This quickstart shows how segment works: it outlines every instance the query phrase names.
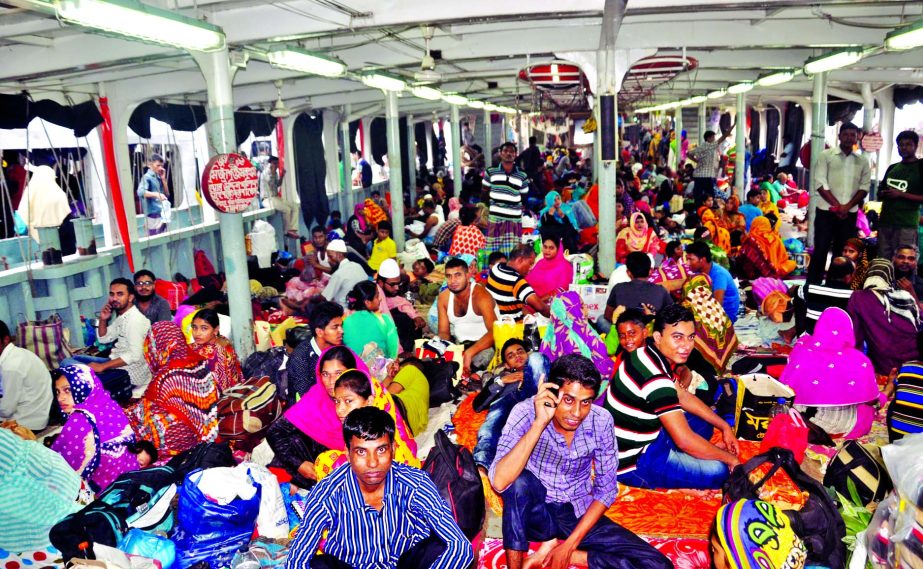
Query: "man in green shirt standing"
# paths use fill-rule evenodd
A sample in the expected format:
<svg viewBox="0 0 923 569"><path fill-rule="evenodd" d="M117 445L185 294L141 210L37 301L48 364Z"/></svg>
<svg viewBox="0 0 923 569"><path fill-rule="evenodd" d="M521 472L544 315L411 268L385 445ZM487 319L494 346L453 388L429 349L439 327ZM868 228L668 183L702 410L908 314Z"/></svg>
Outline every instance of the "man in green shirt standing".
<svg viewBox="0 0 923 569"><path fill-rule="evenodd" d="M886 172L879 193L882 204L879 222L878 245L878 257L890 260L899 245L918 243L917 230L920 219L920 206L923 202L923 164L916 156L919 140L917 133L909 129L898 134L896 140L901 162L891 165Z"/></svg>

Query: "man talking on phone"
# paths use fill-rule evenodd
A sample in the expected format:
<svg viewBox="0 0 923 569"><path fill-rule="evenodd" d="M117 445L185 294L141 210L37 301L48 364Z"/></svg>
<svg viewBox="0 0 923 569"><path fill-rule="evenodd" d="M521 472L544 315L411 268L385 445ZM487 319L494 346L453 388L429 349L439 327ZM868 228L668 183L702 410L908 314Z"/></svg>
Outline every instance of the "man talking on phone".
<svg viewBox="0 0 923 569"><path fill-rule="evenodd" d="M591 569L635 567L640 568L670 568L673 563L640 538L603 515L616 498L618 491L616 479L617 459L612 417L603 409L593 404L602 378L591 360L579 354L567 354L552 364L547 382L541 380L536 395L516 405L511 412L497 446L497 453L488 473L491 484L504 500L502 531L509 569L521 569L531 540L543 543L534 556L538 566L565 569L571 564L585 564Z"/></svg>
<svg viewBox="0 0 923 569"><path fill-rule="evenodd" d="M125 278L116 278L111 281L109 289L108 302L101 308L98 335L99 342L105 344L113 344L108 358L84 355L78 355L63 361L60 366L79 364L86 364L93 370L116 401L122 403L133 397L141 397L151 379L151 374L143 353L145 339L151 327L151 323L138 309L134 304L136 293L133 282ZM114 314L116 318L110 323L110 319Z"/></svg>

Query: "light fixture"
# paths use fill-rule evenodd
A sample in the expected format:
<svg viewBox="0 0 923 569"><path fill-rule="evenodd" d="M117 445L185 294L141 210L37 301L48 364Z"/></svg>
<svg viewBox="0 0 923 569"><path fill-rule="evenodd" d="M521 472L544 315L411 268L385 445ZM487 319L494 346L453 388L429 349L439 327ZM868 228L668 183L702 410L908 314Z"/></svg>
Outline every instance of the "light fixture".
<svg viewBox="0 0 923 569"><path fill-rule="evenodd" d="M360 80L367 86L387 91L403 91L406 87L406 83L402 80L392 76L378 73L368 73L360 76Z"/></svg>
<svg viewBox="0 0 923 569"><path fill-rule="evenodd" d="M347 68L346 64L337 59L319 55L296 47L278 46L267 51L267 57L271 65L275 67L317 75L329 77L339 77L345 74Z"/></svg>
<svg viewBox="0 0 923 569"><path fill-rule="evenodd" d="M686 100L686 103L690 105L695 105L703 103L707 101L708 97L705 95L695 96L690 98Z"/></svg>
<svg viewBox="0 0 923 569"><path fill-rule="evenodd" d="M807 60L806 61L803 68L805 74L812 75L837 69L853 64L862 59L863 55L863 51L858 48L852 48L830 52Z"/></svg>
<svg viewBox="0 0 923 569"><path fill-rule="evenodd" d="M57 17L64 22L147 42L190 50L207 52L222 49L226 44L225 35L221 28L205 22L151 6L132 0L57 0L54 4Z"/></svg>
<svg viewBox="0 0 923 569"><path fill-rule="evenodd" d="M727 92L726 88L710 92L705 96L709 99L714 99L724 97Z"/></svg>
<svg viewBox="0 0 923 569"><path fill-rule="evenodd" d="M486 110L492 112L498 112L499 109L498 106L492 103L489 102L484 104L484 110Z"/></svg>
<svg viewBox="0 0 923 569"><path fill-rule="evenodd" d="M783 70L759 77L756 81L756 85L763 87L773 86L785 83L792 80L795 76L795 71L791 70Z"/></svg>
<svg viewBox="0 0 923 569"><path fill-rule="evenodd" d="M416 97L428 100L441 100L443 95L442 92L434 88L426 86L416 86L411 88L412 94Z"/></svg>
<svg viewBox="0 0 923 569"><path fill-rule="evenodd" d="M484 101L476 100L469 100L468 102L468 106L475 109L482 109L486 106Z"/></svg>
<svg viewBox="0 0 923 569"><path fill-rule="evenodd" d="M890 50L905 50L923 46L923 20L916 23L894 30L886 35L885 42L886 48Z"/></svg>
<svg viewBox="0 0 923 569"><path fill-rule="evenodd" d="M755 85L753 83L745 82L735 84L728 87L727 92L735 95L745 93L753 89Z"/></svg>
<svg viewBox="0 0 923 569"><path fill-rule="evenodd" d="M448 94L444 94L442 98L444 102L454 105L462 106L467 105L468 99L460 94L454 93L450 93Z"/></svg>

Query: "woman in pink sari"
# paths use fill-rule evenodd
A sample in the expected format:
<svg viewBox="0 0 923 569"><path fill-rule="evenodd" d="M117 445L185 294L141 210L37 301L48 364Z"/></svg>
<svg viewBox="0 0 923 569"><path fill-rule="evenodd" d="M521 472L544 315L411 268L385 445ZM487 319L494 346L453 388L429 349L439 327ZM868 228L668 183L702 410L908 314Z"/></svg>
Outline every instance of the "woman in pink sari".
<svg viewBox="0 0 923 569"><path fill-rule="evenodd" d="M573 269L571 263L565 258L560 239L549 234L542 236L542 257L534 266L526 277L527 282L531 285L534 291L544 300L552 297L559 292L568 290L573 278Z"/></svg>

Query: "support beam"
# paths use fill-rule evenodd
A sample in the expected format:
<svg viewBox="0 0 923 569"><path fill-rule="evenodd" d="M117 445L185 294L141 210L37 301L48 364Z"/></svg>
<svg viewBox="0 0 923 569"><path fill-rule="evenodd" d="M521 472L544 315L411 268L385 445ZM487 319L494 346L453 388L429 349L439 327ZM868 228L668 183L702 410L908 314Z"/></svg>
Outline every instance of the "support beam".
<svg viewBox="0 0 923 569"><path fill-rule="evenodd" d="M895 106L893 96L894 86L889 86L876 94L881 117L880 132L883 142L879 155L877 178L880 179L884 177L884 173L892 161L900 158L893 156L895 144L895 138L897 134L895 131Z"/></svg>
<svg viewBox="0 0 923 569"><path fill-rule="evenodd" d="M352 169L351 148L349 140L350 129L349 128L349 117L351 109L351 104L345 104L341 113L339 125L339 144L341 155L341 173L340 186L338 194L338 206L342 214L353 211L352 205L349 203L352 183Z"/></svg>
<svg viewBox="0 0 923 569"><path fill-rule="evenodd" d="M493 143L491 117L491 112L485 109L483 112L483 118L485 127L484 144L483 151L485 158L485 162L488 167L490 166L489 161L491 152L493 147Z"/></svg>
<svg viewBox="0 0 923 569"><path fill-rule="evenodd" d="M746 101L744 92L736 95L736 138L735 183L735 191L742 203L746 201L746 174L745 170L746 164L745 160L746 154Z"/></svg>
<svg viewBox="0 0 923 569"><path fill-rule="evenodd" d="M681 134L684 127L683 126L682 107L677 107L674 111L674 132L676 144L676 148L670 165L673 171L676 172L681 162L680 158L682 145L681 142Z"/></svg>
<svg viewBox="0 0 923 569"><path fill-rule="evenodd" d="M875 101L870 82L860 84L863 103L863 133L869 133L875 131L874 125L875 105ZM869 201L875 201L877 197L878 181L878 166L882 155L880 151L870 155L872 172L871 181L871 186L869 190Z"/></svg>
<svg viewBox="0 0 923 569"><path fill-rule="evenodd" d="M456 195L459 195L462 188L461 154L460 150L461 142L459 109L457 105L450 105L451 119L450 117L451 139L451 154L453 186Z"/></svg>
<svg viewBox="0 0 923 569"><path fill-rule="evenodd" d="M397 91L385 91L389 177L389 189L391 197L392 235L399 251L404 251L404 207L402 170Z"/></svg>
<svg viewBox="0 0 923 569"><path fill-rule="evenodd" d="M698 120L698 139L696 142L703 139L706 129L706 125L707 103L703 102L698 106L697 122Z"/></svg>
<svg viewBox="0 0 923 569"><path fill-rule="evenodd" d="M817 191L817 184L815 180L816 166L824 149L825 143L825 129L827 121L827 72L822 72L813 76L813 83L811 133L811 153L809 177L809 189L810 195L808 229L808 246L813 247L815 215L817 202L820 198ZM827 261L814 259L811 263L820 261L824 267Z"/></svg>
<svg viewBox="0 0 923 569"><path fill-rule="evenodd" d="M413 115L407 115L406 120L406 131L407 145L406 152L408 153L409 175L411 186L408 190L412 192L415 187L417 175L417 160L418 156L416 151L414 118Z"/></svg>
<svg viewBox="0 0 923 569"><path fill-rule="evenodd" d="M227 290L232 326L232 338L238 357L243 361L254 351L253 334L253 317L245 245L242 214L218 213L224 270L227 277ZM216 153L236 152L236 141L232 92L232 75L227 48L214 52L192 54L206 79L208 99L207 113L209 134Z"/></svg>

